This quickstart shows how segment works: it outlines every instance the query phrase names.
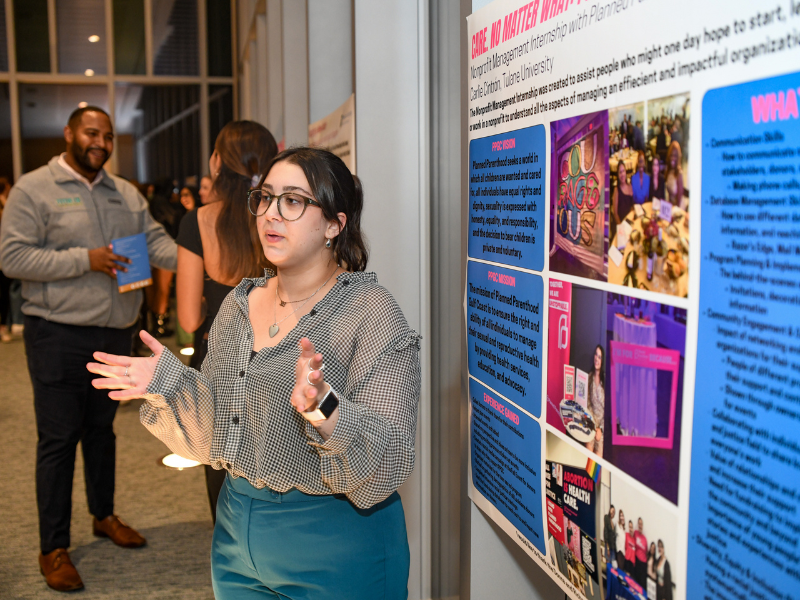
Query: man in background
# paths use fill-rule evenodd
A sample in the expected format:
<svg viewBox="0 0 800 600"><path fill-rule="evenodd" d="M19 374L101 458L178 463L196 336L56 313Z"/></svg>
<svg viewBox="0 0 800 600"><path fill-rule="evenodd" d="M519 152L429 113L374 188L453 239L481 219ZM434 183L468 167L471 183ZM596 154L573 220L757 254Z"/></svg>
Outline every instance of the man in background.
<svg viewBox="0 0 800 600"><path fill-rule="evenodd" d="M118 403L108 398L106 391L94 389L85 366L95 350L124 355L130 354L132 331L142 300L141 290L119 293L115 274L131 261L112 252L111 240L144 232L151 263L165 269L176 270L177 252L175 243L150 215L146 202L134 186L102 169L113 150L114 134L109 115L100 108L90 106L73 111L64 130L66 152L51 159L48 164L21 177L9 194L0 229L0 263L7 276L22 280L24 335L28 365L33 386L37 431L36 484L40 531L40 568L50 588L67 592L84 586L69 557L72 485L77 442L82 446L87 497L95 536L108 537L117 545L130 548L144 546L146 540L114 514L115 462L115 438L113 422Z"/></svg>

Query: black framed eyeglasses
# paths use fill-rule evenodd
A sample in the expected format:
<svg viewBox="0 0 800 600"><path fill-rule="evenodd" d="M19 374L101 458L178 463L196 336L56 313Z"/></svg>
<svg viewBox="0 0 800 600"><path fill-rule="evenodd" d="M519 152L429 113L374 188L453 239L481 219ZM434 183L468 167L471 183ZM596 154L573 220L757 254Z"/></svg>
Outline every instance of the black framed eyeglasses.
<svg viewBox="0 0 800 600"><path fill-rule="evenodd" d="M313 205L321 208L320 203L315 200L294 192L289 192L279 195L273 195L261 189L249 189L247 198L248 209L254 216L259 217L266 214L274 198L277 202L277 207L279 215L286 221L295 221L302 217L308 205Z"/></svg>

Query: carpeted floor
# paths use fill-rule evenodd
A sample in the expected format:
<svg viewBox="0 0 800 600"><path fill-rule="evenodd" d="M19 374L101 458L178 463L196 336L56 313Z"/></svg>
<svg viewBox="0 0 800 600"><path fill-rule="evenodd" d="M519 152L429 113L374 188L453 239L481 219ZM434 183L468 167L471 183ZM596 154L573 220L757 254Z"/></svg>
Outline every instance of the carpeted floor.
<svg viewBox="0 0 800 600"><path fill-rule="evenodd" d="M117 457L115 512L148 539L147 546L134 550L118 548L110 540L93 537L87 508L80 451L76 460L70 554L85 584L84 590L68 594L56 592L47 587L38 567L38 523L35 498L35 457L36 433L31 389L22 340L0 345L0 453L5 472L0 476L0 597L6 600L73 597L87 600L131 598L213 599L209 560L212 526L202 467L179 471L160 466L160 459L169 450L141 426L138 419L139 400L122 405L116 415Z"/></svg>

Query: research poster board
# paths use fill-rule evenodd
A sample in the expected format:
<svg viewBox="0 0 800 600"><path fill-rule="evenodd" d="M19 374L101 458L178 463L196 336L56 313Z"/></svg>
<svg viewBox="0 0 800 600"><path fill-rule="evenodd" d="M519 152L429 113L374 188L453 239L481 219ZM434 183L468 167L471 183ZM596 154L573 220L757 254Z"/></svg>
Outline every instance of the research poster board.
<svg viewBox="0 0 800 600"><path fill-rule="evenodd" d="M574 599L644 600L800 599L800 284L800 2L653 0L496 0L468 17L467 63L469 207L465 301L470 411L469 493L472 500Z"/></svg>

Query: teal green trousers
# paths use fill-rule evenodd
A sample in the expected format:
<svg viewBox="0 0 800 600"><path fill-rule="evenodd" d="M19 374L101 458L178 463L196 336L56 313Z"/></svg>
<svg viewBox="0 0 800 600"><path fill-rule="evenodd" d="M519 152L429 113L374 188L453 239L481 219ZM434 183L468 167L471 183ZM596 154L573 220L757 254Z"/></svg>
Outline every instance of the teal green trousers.
<svg viewBox="0 0 800 600"><path fill-rule="evenodd" d="M323 600L406 600L410 558L402 502L396 492L380 503L367 510L358 509L342 495L317 496L307 495L295 489L282 493L253 487L246 479L227 476L219 497L211 553L213 588L217 600L242 599Z"/></svg>

